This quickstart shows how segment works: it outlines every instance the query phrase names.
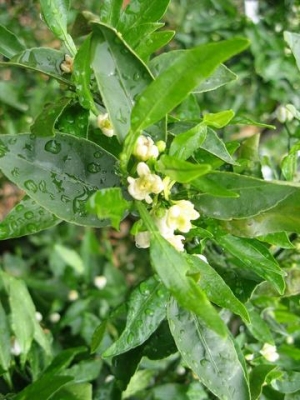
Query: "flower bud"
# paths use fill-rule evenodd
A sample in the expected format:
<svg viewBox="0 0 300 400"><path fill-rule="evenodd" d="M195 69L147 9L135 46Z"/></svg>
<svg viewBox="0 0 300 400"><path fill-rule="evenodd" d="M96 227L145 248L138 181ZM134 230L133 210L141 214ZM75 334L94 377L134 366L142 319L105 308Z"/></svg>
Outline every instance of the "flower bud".
<svg viewBox="0 0 300 400"><path fill-rule="evenodd" d="M115 134L114 130L109 118L108 113L104 113L106 114L99 114L97 118L97 125L102 131L105 136L110 137L114 136Z"/></svg>

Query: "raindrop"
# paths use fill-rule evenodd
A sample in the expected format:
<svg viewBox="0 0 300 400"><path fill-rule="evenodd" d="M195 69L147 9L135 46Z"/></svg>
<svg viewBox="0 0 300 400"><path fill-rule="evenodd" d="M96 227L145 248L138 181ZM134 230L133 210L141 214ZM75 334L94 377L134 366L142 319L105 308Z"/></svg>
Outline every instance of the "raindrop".
<svg viewBox="0 0 300 400"><path fill-rule="evenodd" d="M58 141L54 140L51 140L46 143L44 148L45 148L46 151L51 153L54 154L58 154L61 150L61 145Z"/></svg>
<svg viewBox="0 0 300 400"><path fill-rule="evenodd" d="M208 360L204 358L205 359L201 359L200 362L200 363L202 367L208 367L206 366L210 364L209 360Z"/></svg>
<svg viewBox="0 0 300 400"><path fill-rule="evenodd" d="M148 296L150 293L150 291L147 285L147 283L143 282L142 282L139 287L140 293L145 296Z"/></svg>
<svg viewBox="0 0 300 400"><path fill-rule="evenodd" d="M158 297L163 298L165 297L165 293L164 290L160 289L158 289L157 292Z"/></svg>
<svg viewBox="0 0 300 400"><path fill-rule="evenodd" d="M16 207L16 211L19 212L20 212L24 209L24 205L22 204L18 204Z"/></svg>
<svg viewBox="0 0 300 400"><path fill-rule="evenodd" d="M25 142L24 149L25 149L31 152L33 151L33 147L32 144L26 143Z"/></svg>
<svg viewBox="0 0 300 400"><path fill-rule="evenodd" d="M38 187L34 181L32 180L29 180L25 181L24 185L26 189L34 193L36 193L38 189Z"/></svg>
<svg viewBox="0 0 300 400"><path fill-rule="evenodd" d="M133 80L136 81L138 81L140 78L140 74L137 72L135 72L133 76Z"/></svg>
<svg viewBox="0 0 300 400"><path fill-rule="evenodd" d="M18 167L15 167L11 172L12 176L14 177L18 177L20 173L20 171Z"/></svg>
<svg viewBox="0 0 300 400"><path fill-rule="evenodd" d="M100 151L96 151L94 154L94 157L98 159L100 159L103 155L104 154Z"/></svg>
<svg viewBox="0 0 300 400"><path fill-rule="evenodd" d="M151 316L153 316L154 315L154 311L148 308L145 310L146 315Z"/></svg>
<svg viewBox="0 0 300 400"><path fill-rule="evenodd" d="M133 342L134 338L134 334L133 333L129 333L127 337L127 343L130 344Z"/></svg>
<svg viewBox="0 0 300 400"><path fill-rule="evenodd" d="M17 139L18 138L14 137L10 139L9 139L8 143L11 145L14 145L16 143Z"/></svg>
<svg viewBox="0 0 300 400"><path fill-rule="evenodd" d="M47 193L47 185L45 181L43 180L41 180L39 184L39 188L42 193Z"/></svg>
<svg viewBox="0 0 300 400"><path fill-rule="evenodd" d="M28 220L32 219L34 215L32 211L26 211L24 215L27 220Z"/></svg>
<svg viewBox="0 0 300 400"><path fill-rule="evenodd" d="M31 141L32 140L36 139L36 135L32 133L31 133L29 137L30 137Z"/></svg>
<svg viewBox="0 0 300 400"><path fill-rule="evenodd" d="M8 151L7 147L2 143L4 142L0 142L0 157L1 157L5 156Z"/></svg>
<svg viewBox="0 0 300 400"><path fill-rule="evenodd" d="M28 224L26 227L28 231L29 232L34 233L32 232L36 232L37 228L38 227L34 224Z"/></svg>
<svg viewBox="0 0 300 400"><path fill-rule="evenodd" d="M0 227L0 238L3 238L7 237L7 236L9 232L8 226L4 225L3 225L1 226Z"/></svg>
<svg viewBox="0 0 300 400"><path fill-rule="evenodd" d="M64 195L61 196L61 201L64 203L69 203L71 200L68 196Z"/></svg>
<svg viewBox="0 0 300 400"><path fill-rule="evenodd" d="M90 173L97 173L101 171L101 165L99 164L97 164L93 162L88 164L87 168Z"/></svg>

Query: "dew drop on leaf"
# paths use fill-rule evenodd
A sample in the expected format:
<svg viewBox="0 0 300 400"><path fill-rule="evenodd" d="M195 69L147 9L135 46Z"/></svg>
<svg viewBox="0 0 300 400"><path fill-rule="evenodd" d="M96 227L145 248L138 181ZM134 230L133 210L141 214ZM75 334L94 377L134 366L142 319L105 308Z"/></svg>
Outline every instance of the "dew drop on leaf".
<svg viewBox="0 0 300 400"><path fill-rule="evenodd" d="M100 159L103 155L100 151L96 151L94 154L94 156L95 158Z"/></svg>
<svg viewBox="0 0 300 400"><path fill-rule="evenodd" d="M54 154L58 154L61 150L61 144L55 140L51 140L46 143L44 148L45 148L46 151L51 153Z"/></svg>
<svg viewBox="0 0 300 400"><path fill-rule="evenodd" d="M22 204L20 204L16 206L16 210L17 212L21 212L24 208L24 205Z"/></svg>
<svg viewBox="0 0 300 400"><path fill-rule="evenodd" d="M101 165L99 164L97 164L93 162L88 164L87 168L90 173L97 173L101 171Z"/></svg>
<svg viewBox="0 0 300 400"><path fill-rule="evenodd" d="M26 211L24 215L27 220L28 220L32 219L34 215L32 211Z"/></svg>
<svg viewBox="0 0 300 400"><path fill-rule="evenodd" d="M135 72L133 76L133 80L136 81L138 81L140 78L140 74L137 72Z"/></svg>
<svg viewBox="0 0 300 400"><path fill-rule="evenodd" d="M153 316L154 315L154 311L148 308L145 310L146 315L151 316Z"/></svg>
<svg viewBox="0 0 300 400"><path fill-rule="evenodd" d="M144 282L142 282L139 287L140 293L145 296L148 296L150 293L150 291L146 283Z"/></svg>
<svg viewBox="0 0 300 400"><path fill-rule="evenodd" d="M0 227L0 238L5 238L9 233L9 229L7 225L4 225Z"/></svg>
<svg viewBox="0 0 300 400"><path fill-rule="evenodd" d="M24 182L24 185L26 189L34 193L36 193L38 189L38 186L36 184L33 180L28 180Z"/></svg>
<svg viewBox="0 0 300 400"><path fill-rule="evenodd" d="M130 344L131 344L134 339L134 334L133 333L129 333L127 337L127 343Z"/></svg>

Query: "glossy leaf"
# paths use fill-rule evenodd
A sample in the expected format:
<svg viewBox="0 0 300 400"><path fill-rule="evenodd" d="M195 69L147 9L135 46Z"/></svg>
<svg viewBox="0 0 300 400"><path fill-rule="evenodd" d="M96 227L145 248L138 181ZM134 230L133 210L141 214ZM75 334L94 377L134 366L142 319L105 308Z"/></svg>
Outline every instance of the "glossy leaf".
<svg viewBox="0 0 300 400"><path fill-rule="evenodd" d="M110 219L112 225L115 229L119 230L119 226L121 221L130 207L131 203L124 199L121 188L107 188L96 192L89 200L87 204L87 210L92 213L96 213L99 219Z"/></svg>
<svg viewBox="0 0 300 400"><path fill-rule="evenodd" d="M217 236L217 243L234 256L239 259L241 268L244 268L254 272L274 285L278 292L282 294L285 288L285 283L283 277L285 274L283 270L279 266L276 260L272 256L268 249L260 242L254 239L239 238L228 234L222 234Z"/></svg>
<svg viewBox="0 0 300 400"><path fill-rule="evenodd" d="M2 25L0 25L0 54L4 55L8 59L12 58L15 54L19 53L24 50L24 46L19 40L17 36Z"/></svg>
<svg viewBox="0 0 300 400"><path fill-rule="evenodd" d="M218 129L222 128L228 124L234 116L236 114L231 110L226 110L216 113L209 113L204 115L203 120L203 121L206 125L211 126Z"/></svg>
<svg viewBox="0 0 300 400"><path fill-rule="evenodd" d="M34 135L43 137L44 136L55 136L55 125L59 117L70 102L72 100L68 98L63 98L55 103L46 104L43 109L41 113L39 114L30 128L31 131Z"/></svg>
<svg viewBox="0 0 300 400"><path fill-rule="evenodd" d="M72 79L75 84L79 102L83 108L93 111L96 116L98 113L95 105L93 97L90 90L91 71L90 62L90 46L91 36L88 36L86 40L82 44L79 49L74 59Z"/></svg>
<svg viewBox="0 0 300 400"><path fill-rule="evenodd" d="M137 208L146 227L151 233L150 256L152 266L157 272L166 288L170 290L171 294L176 298L181 306L195 313L212 329L222 336L226 336L226 329L223 322L214 308L208 300L205 294L193 279L185 274L190 270L190 266L185 257L179 252L167 241L161 236L147 211L141 203L136 202Z"/></svg>
<svg viewBox="0 0 300 400"><path fill-rule="evenodd" d="M222 63L211 75L209 78L204 79L192 92L195 93L201 93L214 90L224 85L237 79L237 75L235 74ZM160 55L152 59L149 64L151 70L156 77L166 69L171 66L175 59L181 56L181 54L186 50L174 50Z"/></svg>
<svg viewBox="0 0 300 400"><path fill-rule="evenodd" d="M250 316L251 323L246 325L248 326L247 327L255 339L262 343L266 343L273 344L274 342L273 336L267 323L257 311L250 301L246 304L248 312Z"/></svg>
<svg viewBox="0 0 300 400"><path fill-rule="evenodd" d="M64 109L60 115L56 124L56 129L61 132L65 132L71 135L76 136L80 138L87 138L88 133L89 119L89 110L82 108L80 104L76 103L72 103L67 105Z"/></svg>
<svg viewBox="0 0 300 400"><path fill-rule="evenodd" d="M171 179L176 181L180 183L187 183L192 181L200 176L204 175L210 172L210 165L206 164L196 164L181 160L171 156L166 155L162 155L158 163L157 162L157 167L158 171L170 177Z"/></svg>
<svg viewBox="0 0 300 400"><path fill-rule="evenodd" d="M15 135L1 135L0 140L0 168L6 176L24 190L32 199L58 217L65 220L78 224L101 227L107 225L108 221L100 220L96 217L87 213L85 206L87 199L100 188L119 186L119 180L114 171L115 159L107 154L97 145L84 139L80 139L70 135L57 133L54 139L44 138L37 138L29 134Z"/></svg>
<svg viewBox="0 0 300 400"><path fill-rule="evenodd" d="M287 219L288 213L292 220L286 221L288 225L297 225L293 222L292 213L296 214L297 204L300 204L300 187L289 185L283 182L270 182L255 178L227 172L214 172L206 175L211 181L237 193L239 197L235 199L229 199L207 195L202 195L194 199L195 204L202 213L210 217L224 220L241 219L253 216L258 215L274 208L275 215L277 208L285 207L285 218L280 219ZM292 201L295 208L287 210L287 206L289 202L292 207ZM279 231L285 230L289 231L291 229L280 229L281 223L277 227ZM295 222L299 218L295 215Z"/></svg>
<svg viewBox="0 0 300 400"><path fill-rule="evenodd" d="M202 45L190 50L183 52L178 58L174 60L173 64L159 75L155 81L145 89L137 99L133 109L131 119L133 131L139 131L153 124L162 118L175 107L198 85L206 78L208 78L219 65L227 59L245 49L248 45L248 41L244 39L233 39L224 42Z"/></svg>
<svg viewBox="0 0 300 400"><path fill-rule="evenodd" d="M12 356L11 353L11 340L10 333L9 320L7 315L6 314L1 302L0 303L0 344L1 342L0 351L0 366L4 371L8 371L10 364Z"/></svg>
<svg viewBox="0 0 300 400"><path fill-rule="evenodd" d="M92 385L89 383L69 383L63 387L51 397L51 400L80 400L92 400Z"/></svg>
<svg viewBox="0 0 300 400"><path fill-rule="evenodd" d="M31 384L29 385L15 396L13 400L29 400L27 399L36 400L42 400L40 399L46 400L50 399L56 392L69 382L73 380L73 378L68 376L49 376L45 375L40 378Z"/></svg>
<svg viewBox="0 0 300 400"><path fill-rule="evenodd" d="M25 196L8 214L0 223L0 239L2 240L14 238L32 234L42 230L47 229L60 223L61 220L44 208L39 205L29 197Z"/></svg>
<svg viewBox="0 0 300 400"><path fill-rule="evenodd" d="M229 152L226 147L225 143L220 139L215 131L208 127L207 132L205 139L201 145L199 147L203 149L224 161L225 162L231 164L236 164L235 160L232 158ZM197 153L196 155L196 160L197 158Z"/></svg>
<svg viewBox="0 0 300 400"><path fill-rule="evenodd" d="M259 399L262 391L263 386L265 383L268 376L276 367L273 365L269 365L261 364L263 365L258 365L251 371L250 376L250 382L251 400L255 400Z"/></svg>
<svg viewBox="0 0 300 400"><path fill-rule="evenodd" d="M101 22L105 23L113 27L115 27L117 24L120 18L121 11L123 2L123 0L104 0L101 5L100 12L100 18Z"/></svg>
<svg viewBox="0 0 300 400"><path fill-rule="evenodd" d="M139 393L139 392L148 388L151 383L152 382L155 375L155 371L150 369L147 370L145 369L141 370L139 370L134 374L129 383L128 386L124 392L123 391L122 398L125 399L132 399L134 395Z"/></svg>
<svg viewBox="0 0 300 400"><path fill-rule="evenodd" d="M117 341L115 342L104 352L103 357L111 357L128 351L144 343L157 328L166 315L166 305L169 297L169 293L164 286L153 277L140 284L131 294L128 304L128 310L126 327Z"/></svg>
<svg viewBox="0 0 300 400"><path fill-rule="evenodd" d="M60 68L61 63L64 61L64 53L60 51L49 48L36 48L28 49L16 55L8 62L0 62L0 65L9 67L12 66L24 68L44 73L44 74L54 78L63 83L70 85L71 83L69 79L67 74L63 74Z"/></svg>
<svg viewBox="0 0 300 400"><path fill-rule="evenodd" d="M199 284L201 288L206 294L209 300L219 306L228 309L234 313L241 316L244 321L250 322L249 314L246 308L235 296L232 291L230 287L225 282L222 278L211 266L195 256L188 255L188 259L192 265L192 271L199 271L200 275Z"/></svg>
<svg viewBox="0 0 300 400"><path fill-rule="evenodd" d="M150 337L146 342L143 347L143 355L152 360L160 360L173 354L177 352L177 348L172 335L171 335L168 323L166 319L161 322L161 323L157 329Z"/></svg>
<svg viewBox="0 0 300 400"><path fill-rule="evenodd" d="M122 33L122 35L131 48L136 52L136 50L141 44L145 42L146 37L147 37L152 33L158 29L164 26L164 23L154 22L150 22L146 23L140 24L134 26L126 31Z"/></svg>
<svg viewBox="0 0 300 400"><path fill-rule="evenodd" d="M102 24L94 24L91 45L91 65L94 71L100 93L119 141L123 141L129 131L130 125L130 114L137 95L152 81L152 77L148 69L137 57L121 38L116 31Z"/></svg>
<svg viewBox="0 0 300 400"><path fill-rule="evenodd" d="M300 71L300 34L293 32L285 31L284 34L284 38L285 40L288 44L291 49L294 56L295 57L298 68Z"/></svg>
<svg viewBox="0 0 300 400"><path fill-rule="evenodd" d="M185 132L181 133L174 138L171 144L169 152L170 156L173 156L181 160L185 160L189 158L200 146L206 138L207 131L207 127L201 123Z"/></svg>
<svg viewBox="0 0 300 400"><path fill-rule="evenodd" d="M257 239L270 244L274 246L280 247L286 249L291 249L295 248L288 235L286 232L280 232L276 233L272 233L264 236L261 236L257 237Z"/></svg>
<svg viewBox="0 0 300 400"><path fill-rule="evenodd" d="M158 50L167 45L171 40L174 36L175 32L174 31L170 31L164 30L165 31L151 33L148 38L146 38L144 42L143 40L135 50L136 52L142 60L147 61L148 61L149 57Z"/></svg>
<svg viewBox="0 0 300 400"><path fill-rule="evenodd" d="M76 54L76 47L71 37L67 32L68 13L70 0L40 0L40 4L43 18L49 28L54 34L56 36L63 41L72 57Z"/></svg>
<svg viewBox="0 0 300 400"><path fill-rule="evenodd" d="M143 355L143 350L142 345L138 347L134 348L123 354L118 355L112 359L112 371L116 380L118 387L123 391L125 390L130 380L135 373L137 369Z"/></svg>
<svg viewBox="0 0 300 400"><path fill-rule="evenodd" d="M286 371L288 372L283 372L282 377L279 379L272 381L272 387L282 393L293 393L299 391L300 391L300 372L296 371Z"/></svg>
<svg viewBox="0 0 300 400"><path fill-rule="evenodd" d="M209 329L202 319L190 312L179 307L175 300L171 300L168 309L168 318L171 331L180 352L184 361L192 370L206 387L220 399L242 400L250 400L248 384L234 346L233 340L229 334L225 337L219 336L216 332Z"/></svg>
<svg viewBox="0 0 300 400"><path fill-rule="evenodd" d="M81 354L87 351L86 347L80 346L82 347L69 348L58 353L49 366L48 366L44 372L44 375L53 376L58 375L58 374L66 369L77 355Z"/></svg>
<svg viewBox="0 0 300 400"><path fill-rule="evenodd" d="M218 197L233 198L238 198L239 194L233 191L227 189L223 186L219 185L215 180L210 179L211 175L209 173L207 176L203 176L196 179L191 182L191 185L199 191L199 192L208 194L214 196Z"/></svg>

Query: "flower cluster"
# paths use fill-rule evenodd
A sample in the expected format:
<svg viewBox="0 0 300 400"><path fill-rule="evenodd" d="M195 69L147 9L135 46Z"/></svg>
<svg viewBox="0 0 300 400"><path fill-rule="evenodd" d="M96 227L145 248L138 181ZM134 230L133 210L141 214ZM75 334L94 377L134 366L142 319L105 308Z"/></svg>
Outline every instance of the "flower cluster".
<svg viewBox="0 0 300 400"><path fill-rule="evenodd" d="M152 172L146 162L159 158L159 153L165 149L165 143L161 141L155 144L151 138L141 135L137 140L132 154L139 160L136 170L138 177L129 176L127 180L129 184L128 189L129 194L136 200L145 200L146 203L155 205L152 211L153 219L161 235L179 251L183 251L184 247L183 240L186 238L182 235L174 232L188 233L192 226L191 221L199 218L199 213L194 209L194 205L188 200L173 201L171 206L167 209L157 207L157 202L153 202L153 195L162 194L168 202L170 189L174 183L167 176L163 179L158 175ZM146 231L140 231L135 235L136 246L140 248L148 248L150 245L150 232Z"/></svg>
<svg viewBox="0 0 300 400"><path fill-rule="evenodd" d="M276 346L272 345L268 343L265 343L263 347L260 351L260 353L267 361L274 362L278 360L279 356L278 352L277 354L277 350Z"/></svg>

